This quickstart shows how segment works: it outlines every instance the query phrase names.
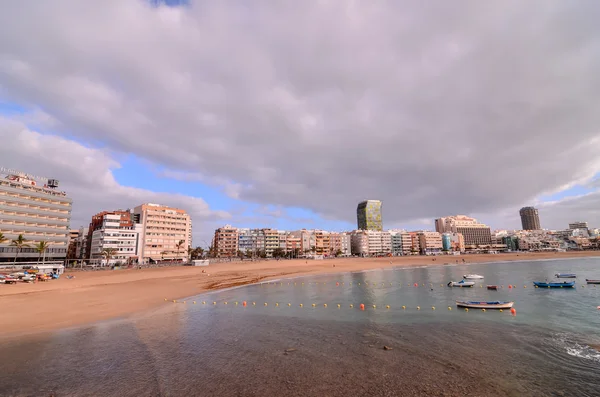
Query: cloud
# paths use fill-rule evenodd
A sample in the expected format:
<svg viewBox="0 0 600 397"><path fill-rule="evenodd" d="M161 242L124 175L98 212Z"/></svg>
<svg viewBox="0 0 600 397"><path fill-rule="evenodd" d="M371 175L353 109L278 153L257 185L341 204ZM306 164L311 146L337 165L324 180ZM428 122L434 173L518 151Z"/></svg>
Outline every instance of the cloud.
<svg viewBox="0 0 600 397"><path fill-rule="evenodd" d="M325 217L354 222L356 203L366 198L383 199L386 224L459 213L491 214L509 207L513 211L543 195L586 181L600 171L597 104L600 98L600 47L599 2L587 1L496 1L360 2L352 1L234 2L192 1L189 7L150 7L147 2L114 0L83 3L79 0L36 2L24 0L5 6L0 17L0 92L11 101L41 109L61 126L55 132L75 136L83 142L103 142L113 151L135 154L173 172L197 174L223 185L231 196L258 203L307 208ZM106 158L96 178L109 185L111 161ZM566 204L547 211L571 210Z"/></svg>
<svg viewBox="0 0 600 397"><path fill-rule="evenodd" d="M212 234L215 224L221 223L230 218L230 214L224 211L212 211L205 201L199 198L182 195L156 192L120 185L113 177L112 170L121 167L107 151L86 147L76 142L52 135L43 135L29 129L20 122L0 117L0 159L4 167L21 170L28 173L59 179L61 190L66 191L73 200L71 227L75 228L88 225L92 215L100 211L132 208L145 202L154 202L184 209L191 215L193 223L194 238L206 239Z"/></svg>

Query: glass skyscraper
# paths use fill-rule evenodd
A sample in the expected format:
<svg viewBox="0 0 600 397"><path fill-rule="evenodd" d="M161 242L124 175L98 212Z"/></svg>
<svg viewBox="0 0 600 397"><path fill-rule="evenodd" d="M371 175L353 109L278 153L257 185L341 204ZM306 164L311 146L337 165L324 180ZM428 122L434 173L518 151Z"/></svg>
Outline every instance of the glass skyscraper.
<svg viewBox="0 0 600 397"><path fill-rule="evenodd" d="M357 224L359 230L368 230L381 231L383 230L382 223L382 218L381 209L382 203L378 200L367 200L358 204L357 211Z"/></svg>

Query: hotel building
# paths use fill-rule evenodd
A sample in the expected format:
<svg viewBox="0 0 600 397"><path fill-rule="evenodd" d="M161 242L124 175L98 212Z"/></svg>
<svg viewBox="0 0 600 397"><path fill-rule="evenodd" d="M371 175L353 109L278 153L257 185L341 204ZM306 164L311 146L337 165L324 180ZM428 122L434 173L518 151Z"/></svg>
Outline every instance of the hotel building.
<svg viewBox="0 0 600 397"><path fill-rule="evenodd" d="M420 250L421 254L427 255L441 253L443 247L442 240L442 236L439 232L425 231L421 231L417 233L419 238L419 242Z"/></svg>
<svg viewBox="0 0 600 397"><path fill-rule="evenodd" d="M214 251L214 255L219 258L237 257L239 251L246 253L250 249L252 253L253 249L251 246L253 240L246 240L246 235L244 235L244 245L243 249L240 249L238 243L238 229L229 225L225 225L225 226L216 230L213 238L212 245ZM246 241L250 242L250 246L247 245Z"/></svg>
<svg viewBox="0 0 600 397"><path fill-rule="evenodd" d="M435 222L436 231L439 233L459 233L463 235L465 246L488 246L492 244L491 237L491 231L489 226L480 223L474 218L463 215L455 215L436 219Z"/></svg>
<svg viewBox="0 0 600 397"><path fill-rule="evenodd" d="M140 257L143 263L154 262L160 260L186 259L187 255L187 251L190 246L191 220L189 215L184 210L170 207L158 204L146 203L134 208L133 212L134 220L139 223L142 227L140 242ZM183 240L182 246L178 249L177 244Z"/></svg>
<svg viewBox="0 0 600 397"><path fill-rule="evenodd" d="M381 201L377 200L366 200L358 204L357 209L357 230L368 230L381 231L383 230L382 221L382 214L381 209L382 205Z"/></svg>
<svg viewBox="0 0 600 397"><path fill-rule="evenodd" d="M0 244L0 262L14 261L17 254L17 248L11 245L11 241L22 235L26 240L27 247L23 248L16 259L20 262L31 261L37 261L39 254L34 250L33 246L43 241L48 243L49 247L44 254L46 260L65 260L69 238L69 227L71 214L72 200L65 193L57 189L59 182L54 179L43 178L30 175L14 170L0 168L0 195L0 231L7 240Z"/></svg>

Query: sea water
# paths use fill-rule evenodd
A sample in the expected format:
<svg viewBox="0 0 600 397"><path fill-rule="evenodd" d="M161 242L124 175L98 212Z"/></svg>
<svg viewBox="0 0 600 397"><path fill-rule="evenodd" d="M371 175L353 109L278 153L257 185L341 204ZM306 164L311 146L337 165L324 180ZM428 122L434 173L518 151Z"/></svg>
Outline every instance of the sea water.
<svg viewBox="0 0 600 397"><path fill-rule="evenodd" d="M0 344L0 395L109 396L186 396L190 395L261 396L435 395L450 396L551 396L600 396L600 353L592 347L600 344L600 287L585 284L585 278L600 278L600 258L498 263L492 264L425 266L285 279L189 297L127 319L115 320ZM455 300L513 301L516 311L466 310L456 307ZM554 273L577 273L576 288L535 289L531 281L554 280ZM485 276L471 288L449 288L446 284L473 273ZM498 291L486 290L488 284L501 286Z"/></svg>

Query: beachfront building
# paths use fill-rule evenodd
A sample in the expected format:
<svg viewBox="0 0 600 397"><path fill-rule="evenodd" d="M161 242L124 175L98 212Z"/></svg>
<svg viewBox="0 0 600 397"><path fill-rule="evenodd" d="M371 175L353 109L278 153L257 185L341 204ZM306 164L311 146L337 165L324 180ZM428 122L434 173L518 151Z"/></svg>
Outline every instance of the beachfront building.
<svg viewBox="0 0 600 397"><path fill-rule="evenodd" d="M184 210L170 207L163 205L150 203L146 203L134 208L133 213L136 220L139 219L139 224L143 225L140 241L141 248L139 253L143 263L149 263L164 259L167 260L185 260L190 243L191 218Z"/></svg>
<svg viewBox="0 0 600 397"><path fill-rule="evenodd" d="M214 256L218 258L229 258L236 257L239 251L245 252L245 250L240 250L238 243L238 229L230 225L226 225L215 230L215 233L213 238L212 245L214 252Z"/></svg>
<svg viewBox="0 0 600 397"><path fill-rule="evenodd" d="M78 229L70 229L69 232L68 238L68 242L66 258L69 259L75 259L76 257L76 247L77 239L79 231Z"/></svg>
<svg viewBox="0 0 600 397"><path fill-rule="evenodd" d="M328 231L318 230L314 230L315 238L315 255L319 255L328 256L332 254L331 241L330 234Z"/></svg>
<svg viewBox="0 0 600 397"><path fill-rule="evenodd" d="M578 229L588 229L588 222L581 221L577 221L575 222L569 223L569 230Z"/></svg>
<svg viewBox="0 0 600 397"><path fill-rule="evenodd" d="M442 236L440 233L431 231L418 231L417 234L419 238L420 253L426 255L438 254L442 252L443 247L442 240Z"/></svg>
<svg viewBox="0 0 600 397"><path fill-rule="evenodd" d="M69 239L69 227L71 214L72 200L66 193L57 189L59 182L55 180L31 175L15 170L0 168L0 231L7 240L0 243L0 262L14 261L23 262L38 260L39 254L33 247L41 242L49 243L49 248L44 251L45 260L62 260L66 258ZM12 243L20 234L24 237L26 246L19 250Z"/></svg>
<svg viewBox="0 0 600 397"><path fill-rule="evenodd" d="M330 234L331 254L338 256L351 256L351 238L349 233L343 233L331 232Z"/></svg>
<svg viewBox="0 0 600 397"><path fill-rule="evenodd" d="M291 233L287 233L285 237L286 253L290 253L292 257L299 257L303 255L302 246L300 237Z"/></svg>
<svg viewBox="0 0 600 397"><path fill-rule="evenodd" d="M78 235L76 239L76 247L75 258L82 260L88 258L87 251L88 227L81 227L78 231Z"/></svg>
<svg viewBox="0 0 600 397"><path fill-rule="evenodd" d="M391 234L386 231L362 230L356 230L351 233L351 250L353 255L366 256L371 256L392 255L392 247Z"/></svg>
<svg viewBox="0 0 600 397"><path fill-rule="evenodd" d="M252 258L262 257L265 250L265 240L264 233L262 229L258 229L240 228L238 231L238 250L242 253L247 257Z"/></svg>
<svg viewBox="0 0 600 397"><path fill-rule="evenodd" d="M91 245L94 231L98 230L104 225L106 216L119 216L119 226L129 228L133 227L134 221L130 209L124 210L119 209L114 211L103 211L93 215L87 231L88 234L86 240L85 239L87 245L85 250L86 254L85 259L92 259L91 255L92 249Z"/></svg>
<svg viewBox="0 0 600 397"><path fill-rule="evenodd" d="M521 220L523 230L539 230L541 229L538 209L530 206L521 208L519 212Z"/></svg>
<svg viewBox="0 0 600 397"><path fill-rule="evenodd" d="M358 204L357 209L357 230L364 230L383 231L382 220L382 214L381 209L382 205L381 201L377 200L366 200Z"/></svg>
<svg viewBox="0 0 600 397"><path fill-rule="evenodd" d="M463 238L462 234L458 233L442 233L442 250L449 252L464 252L465 250L464 238Z"/></svg>
<svg viewBox="0 0 600 397"><path fill-rule="evenodd" d="M121 214L104 214L102 224L97 227L92 233L90 255L90 264L99 266L128 265L138 263L140 246L140 233L142 230L142 225L131 222L123 223L123 218Z"/></svg>
<svg viewBox="0 0 600 397"><path fill-rule="evenodd" d="M458 215L454 216L451 216L439 218L435 220L435 225L437 233L459 233L463 235L465 247L473 248L485 246L491 246L491 229L487 225L480 223L474 218L463 215Z"/></svg>

